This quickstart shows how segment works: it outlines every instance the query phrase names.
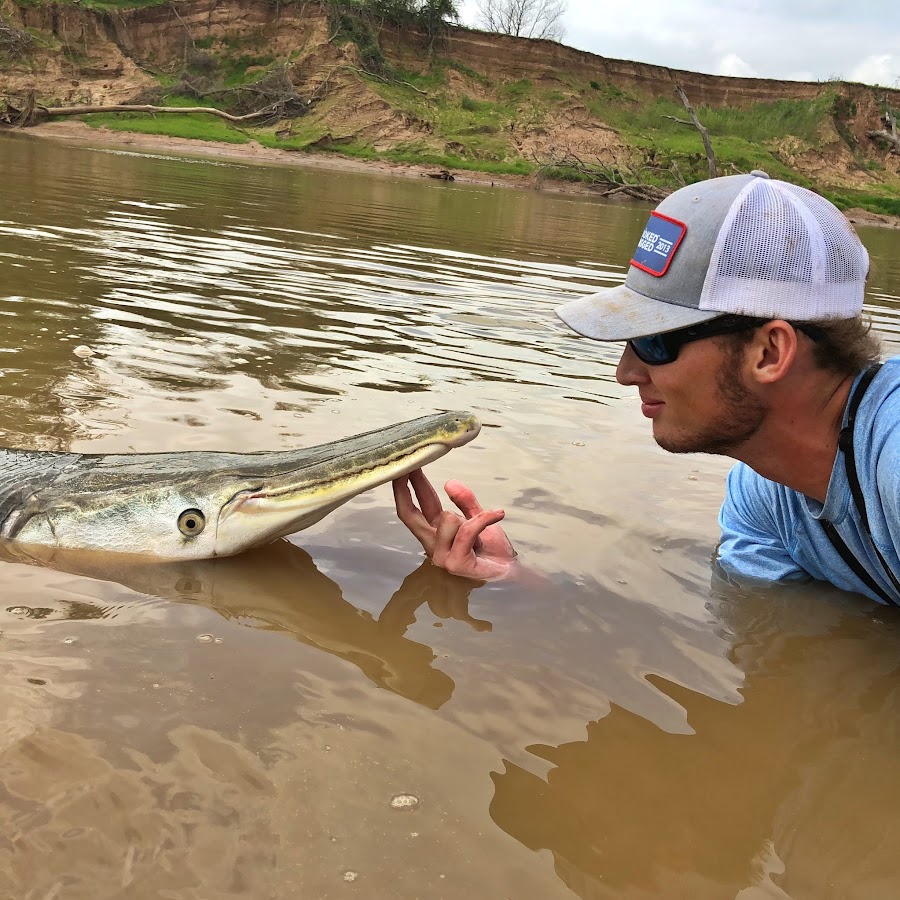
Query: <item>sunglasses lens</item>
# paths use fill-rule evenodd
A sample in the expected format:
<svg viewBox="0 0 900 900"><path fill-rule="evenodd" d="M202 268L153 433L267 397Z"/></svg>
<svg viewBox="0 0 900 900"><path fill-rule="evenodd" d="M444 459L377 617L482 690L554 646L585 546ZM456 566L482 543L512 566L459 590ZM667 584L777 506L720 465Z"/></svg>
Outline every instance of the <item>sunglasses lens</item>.
<svg viewBox="0 0 900 900"><path fill-rule="evenodd" d="M651 335L651 336L634 339L630 341L632 348L640 360L649 365L659 365L673 361L674 357L670 353L665 341L662 335Z"/></svg>

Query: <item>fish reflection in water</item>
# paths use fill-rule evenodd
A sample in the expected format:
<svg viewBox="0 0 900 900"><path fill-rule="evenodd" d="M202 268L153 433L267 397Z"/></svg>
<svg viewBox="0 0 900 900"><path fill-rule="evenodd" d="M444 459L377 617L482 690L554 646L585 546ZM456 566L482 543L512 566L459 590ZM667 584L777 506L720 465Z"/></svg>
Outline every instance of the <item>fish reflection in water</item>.
<svg viewBox="0 0 900 900"><path fill-rule="evenodd" d="M822 588L753 592L713 580L713 608L729 635L731 660L744 671L743 703L731 706L652 674L647 679L685 709L693 734L673 734L621 707L614 706L606 717L587 724L587 739L553 746L531 745L526 751L552 765L546 780L508 761L492 777L496 786L489 814L504 831L535 851L550 849L558 876L580 897L803 898L895 898L900 820L900 725L900 616L880 607L873 619L871 605L840 594L823 599Z"/></svg>
<svg viewBox="0 0 900 900"><path fill-rule="evenodd" d="M0 546L0 559L45 566L68 573L120 584L135 592L168 600L204 606L241 625L279 633L353 663L375 684L426 707L438 709L451 698L455 682L434 666L435 655L430 647L405 637L419 607L426 603L438 617L464 620L477 630L490 629L490 623L470 617L467 598L472 585L432 566L429 560L405 578L377 618L344 600L340 587L317 569L310 555L290 542L281 541L239 556L210 560L156 562L114 554L30 550L7 543ZM64 616L81 619L101 617L104 611L81 602L71 605ZM44 618L52 611L46 609L37 617Z"/></svg>

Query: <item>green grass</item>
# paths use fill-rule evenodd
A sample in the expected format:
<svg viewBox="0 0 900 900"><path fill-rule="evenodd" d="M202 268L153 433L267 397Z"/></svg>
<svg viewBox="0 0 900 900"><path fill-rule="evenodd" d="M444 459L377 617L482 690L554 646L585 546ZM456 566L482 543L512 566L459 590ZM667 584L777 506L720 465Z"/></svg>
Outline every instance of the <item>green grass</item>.
<svg viewBox="0 0 900 900"><path fill-rule="evenodd" d="M515 82L506 83L500 86L497 92L498 96L505 101L514 103L523 100L532 93L533 87L532 82L527 79L522 79Z"/></svg>
<svg viewBox="0 0 900 900"><path fill-rule="evenodd" d="M411 164L432 165L438 168L459 171L476 171L497 174L507 174L524 175L530 174L534 168L527 160L521 159L505 162L467 159L451 154L441 154L432 149L414 142L399 145L392 150L380 151L363 142L354 141L349 143L340 143L331 147L315 148L321 152L330 152L358 159L381 160Z"/></svg>
<svg viewBox="0 0 900 900"><path fill-rule="evenodd" d="M828 121L833 113L834 97L831 93L825 93L814 101L781 100L769 103L760 103L740 108L699 106L695 108L698 117L709 132L711 138L719 137L742 138L749 142L761 143L792 135L812 145L819 145L822 125ZM594 115L625 135L640 137L660 135L675 135L690 128L666 116L687 120L689 116L684 106L673 99L660 98L652 99L630 97L626 95L613 99L608 91L591 91L583 96L583 102Z"/></svg>
<svg viewBox="0 0 900 900"><path fill-rule="evenodd" d="M275 133L275 128L254 131L253 136L261 145L272 148L295 151L302 151L310 149L310 145L319 140L329 133L327 127L317 122L312 122L305 119L300 119L293 122L290 138L279 138ZM286 123L280 123L279 129L286 127Z"/></svg>
<svg viewBox="0 0 900 900"><path fill-rule="evenodd" d="M447 58L436 57L431 61L426 69L420 71L392 68L392 75L395 80L401 82L406 82L422 90L430 92L446 88L449 84L447 74L448 70L453 70L481 86L490 86L490 82L486 77L457 61Z"/></svg>
<svg viewBox="0 0 900 900"><path fill-rule="evenodd" d="M462 150L454 150L442 160L464 160L468 168L481 168L486 171L497 171L487 166L511 167L514 172L532 171L530 163L521 164L509 127L514 124L541 125L548 111L547 101L537 96L530 82L524 80L501 86L489 98L477 99L466 94L455 94L439 85L425 96L404 85L369 79L369 86L394 108L427 125L436 140L461 146Z"/></svg>
<svg viewBox="0 0 900 900"><path fill-rule="evenodd" d="M37 45L44 49L57 51L61 50L63 45L59 39L50 32L46 32L33 27L29 27L24 30L33 40Z"/></svg>
<svg viewBox="0 0 900 900"><path fill-rule="evenodd" d="M395 149L383 152L377 157L397 162L431 165L452 170L475 171L498 174L529 175L534 168L525 158L508 161L493 161L482 159L471 160L450 154L440 154L432 150ZM339 152L345 152L342 147Z"/></svg>
<svg viewBox="0 0 900 900"><path fill-rule="evenodd" d="M446 67L434 65L428 71L418 72L401 69L394 69L394 78L399 82L405 82L419 89L431 92L447 86Z"/></svg>
<svg viewBox="0 0 900 900"><path fill-rule="evenodd" d="M775 148L776 143L790 136L800 140L801 146L812 148L820 146L834 114L835 93L827 91L813 101L785 100L737 108L700 106L696 108L698 117L708 131L721 174L760 168L778 178L809 186L809 182L780 160ZM677 180L670 168L675 161L683 177L690 181L707 178L708 166L701 137L695 128L675 120L688 121L687 109L674 98L651 98L632 96L604 82L593 82L578 87L581 100L594 116L612 127L647 160L652 159L658 170L642 173L650 182L672 187L677 186Z"/></svg>
<svg viewBox="0 0 900 900"><path fill-rule="evenodd" d="M875 193L836 188L822 191L823 195L842 210L858 207L873 212L896 216L900 216L900 187L884 186L883 192Z"/></svg>
<svg viewBox="0 0 900 900"><path fill-rule="evenodd" d="M683 131L673 134L659 134L649 138L641 138L633 141L633 145L648 159L652 153L655 164L665 169L670 169L674 160L686 180L698 180L708 177L708 164L700 136L696 131L685 127ZM711 137L720 174L730 174L736 169L746 172L756 169L764 169L770 176L808 186L808 182L786 165L766 146L738 137ZM663 179L660 183L675 185L674 172L671 178Z"/></svg>
<svg viewBox="0 0 900 900"><path fill-rule="evenodd" d="M256 71L247 76L247 69L253 67L264 68L275 62L275 57L271 55L256 56L252 55L243 55L235 59L227 60L223 71L225 87L233 87L252 83L264 75L265 71Z"/></svg>
<svg viewBox="0 0 900 900"><path fill-rule="evenodd" d="M109 114L97 113L81 117L92 127L104 127L112 130L164 135L172 137L211 141L221 141L234 144L248 143L250 139L245 133L233 127L226 121L210 115L201 113L181 114L161 113L157 114L131 113Z"/></svg>
<svg viewBox="0 0 900 900"><path fill-rule="evenodd" d="M486 87L490 87L492 83L487 77L465 65L453 59L436 57L432 65L436 67L453 70L466 77Z"/></svg>
<svg viewBox="0 0 900 900"><path fill-rule="evenodd" d="M604 99L607 102L611 102L629 100L628 96L622 89L617 86L605 81L600 82L592 80L589 83L590 90L595 93L596 97Z"/></svg>

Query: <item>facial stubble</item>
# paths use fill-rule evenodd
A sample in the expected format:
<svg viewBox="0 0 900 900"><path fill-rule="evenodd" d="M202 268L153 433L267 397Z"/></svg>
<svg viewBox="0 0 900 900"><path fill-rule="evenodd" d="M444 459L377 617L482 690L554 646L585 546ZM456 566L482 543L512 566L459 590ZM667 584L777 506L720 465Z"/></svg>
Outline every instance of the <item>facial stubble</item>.
<svg viewBox="0 0 900 900"><path fill-rule="evenodd" d="M718 400L716 414L706 422L698 424L693 430L683 429L677 434L654 435L659 446L671 453L703 453L716 455L735 456L741 447L759 431L765 419L766 409L764 405L743 382L741 371L745 345L733 343L726 338L722 363L715 377L715 388Z"/></svg>

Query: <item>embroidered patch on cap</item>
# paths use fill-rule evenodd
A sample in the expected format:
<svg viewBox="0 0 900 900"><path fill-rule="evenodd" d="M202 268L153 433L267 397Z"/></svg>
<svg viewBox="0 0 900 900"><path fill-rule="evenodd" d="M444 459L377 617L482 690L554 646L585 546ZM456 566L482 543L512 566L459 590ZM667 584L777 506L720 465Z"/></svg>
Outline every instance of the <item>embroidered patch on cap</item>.
<svg viewBox="0 0 900 900"><path fill-rule="evenodd" d="M631 264L656 277L661 277L666 273L687 230L686 224L654 211L643 233Z"/></svg>

